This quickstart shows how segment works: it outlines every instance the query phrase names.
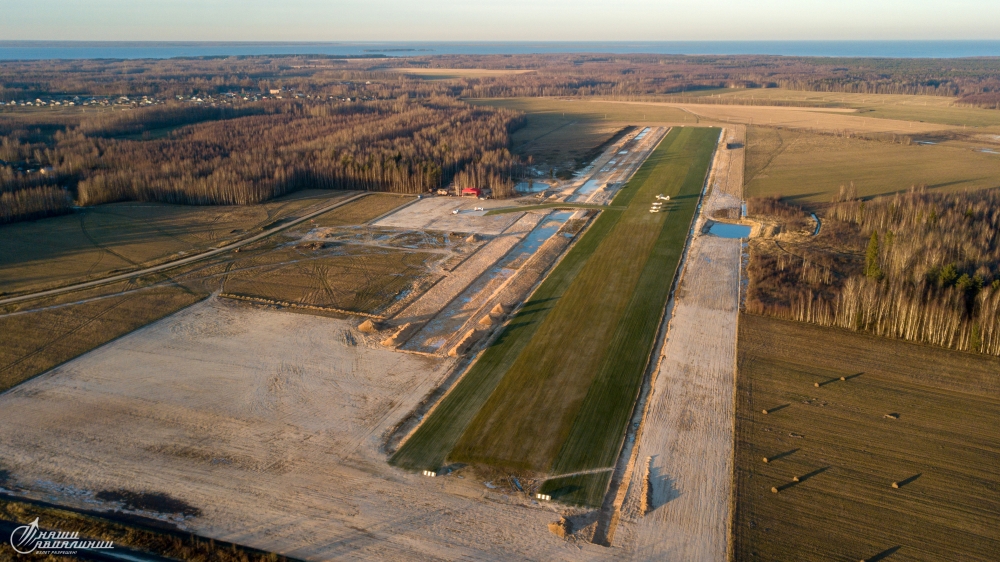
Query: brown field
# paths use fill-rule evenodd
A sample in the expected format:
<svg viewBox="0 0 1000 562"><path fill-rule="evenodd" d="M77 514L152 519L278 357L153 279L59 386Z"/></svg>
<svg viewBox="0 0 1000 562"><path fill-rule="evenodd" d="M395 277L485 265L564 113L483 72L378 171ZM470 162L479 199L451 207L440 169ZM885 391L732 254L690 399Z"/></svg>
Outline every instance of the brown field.
<svg viewBox="0 0 1000 562"><path fill-rule="evenodd" d="M850 109L834 108L806 108L730 105L677 104L673 107L698 115L703 120L726 123L779 126L829 132L851 131L855 132L874 133L918 134L947 130L954 128L948 125L869 117Z"/></svg>
<svg viewBox="0 0 1000 562"><path fill-rule="evenodd" d="M331 248L285 247L234 262L223 286L224 293L373 314L379 314L422 284L431 262L440 255L430 253L369 247L362 245L335 245Z"/></svg>
<svg viewBox="0 0 1000 562"><path fill-rule="evenodd" d="M513 98L509 99L465 100L473 104L510 108L525 112L527 116L527 125L514 133L512 139L515 152L523 156L531 156L538 165L558 168L578 165L579 161L626 126L644 124L696 123L695 117L677 109L665 106L636 107L603 101L551 98Z"/></svg>
<svg viewBox="0 0 1000 562"><path fill-rule="evenodd" d="M387 70L391 72L395 72L409 76L429 80L438 80L464 78L477 78L494 77L530 73L535 72L534 70L516 69L488 69L466 68L393 68Z"/></svg>
<svg viewBox="0 0 1000 562"><path fill-rule="evenodd" d="M954 191L997 187L1000 183L1000 155L980 152L969 141L940 139L936 145L905 144L768 127L755 126L747 128L746 197L781 196L806 204L829 203L841 186L854 182L859 196L866 197L907 190L912 186L924 185L933 190Z"/></svg>
<svg viewBox="0 0 1000 562"><path fill-rule="evenodd" d="M258 205L238 206L194 206L151 203L118 203L85 208L68 215L0 226L0 293L11 294L34 291L71 284L148 266L256 234L284 218L292 217L355 193L313 190L301 192Z"/></svg>
<svg viewBox="0 0 1000 562"><path fill-rule="evenodd" d="M740 317L738 361L735 546L735 560L882 560L924 560L945 561L992 560L1000 550L1000 435L1000 360L803 324L746 315Z"/></svg>
<svg viewBox="0 0 1000 562"><path fill-rule="evenodd" d="M731 99L744 101L749 100L761 103L780 103L813 104L819 107L831 107L852 109L862 116L972 127L1000 125L1000 112L990 109L956 105L956 98L940 96L894 94L871 94L803 91L774 88L770 89L726 89L701 92L701 96L712 98L713 102ZM686 98L693 93L685 93Z"/></svg>
<svg viewBox="0 0 1000 562"><path fill-rule="evenodd" d="M161 285L135 292L119 293L128 288L135 288L134 284L122 283L85 292L65 295L35 305L41 310L0 314L0 331L3 335L3 344L0 348L0 393L79 355L192 304L208 295L179 285Z"/></svg>
<svg viewBox="0 0 1000 562"><path fill-rule="evenodd" d="M415 200L414 196L374 193L319 216L309 221L310 226L325 227L334 227L361 224L375 219L399 207ZM296 230L300 230L304 225L296 225Z"/></svg>

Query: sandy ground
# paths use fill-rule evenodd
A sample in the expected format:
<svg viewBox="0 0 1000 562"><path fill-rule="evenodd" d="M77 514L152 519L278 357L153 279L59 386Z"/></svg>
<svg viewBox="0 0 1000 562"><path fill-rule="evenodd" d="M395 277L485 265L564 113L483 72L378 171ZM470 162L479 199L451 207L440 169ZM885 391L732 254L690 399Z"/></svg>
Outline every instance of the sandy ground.
<svg viewBox="0 0 1000 562"><path fill-rule="evenodd" d="M733 402L741 241L698 234L702 229L696 228L675 300L667 336L649 400L630 485L623 506L614 545L627 549L634 560L716 561L726 559L729 532L733 442ZM699 227L710 210L739 204L739 183L729 181L726 171L742 160L742 149L719 152L711 180L713 188L698 219ZM743 132L726 130L726 135L741 139Z"/></svg>
<svg viewBox="0 0 1000 562"><path fill-rule="evenodd" d="M451 231L489 235L498 235L520 218L518 212L484 217L484 211L474 211L477 206L487 210L510 206L508 202L501 200L481 200L474 198L463 198L447 196L425 198L373 223L375 226L408 229ZM453 214L453 210L459 210L459 214Z"/></svg>
<svg viewBox="0 0 1000 562"><path fill-rule="evenodd" d="M589 166L581 171L580 178L572 183L572 190L565 200L571 202L598 204L608 204L621 187L638 169L670 129L665 127L640 128L610 147Z"/></svg>
<svg viewBox="0 0 1000 562"><path fill-rule="evenodd" d="M370 347L351 322L207 300L68 363L0 396L0 424L4 429L0 459L12 477L17 493L70 505L107 509L93 498L95 491L111 489L167 493L202 510L203 515L180 523L196 533L313 560L350 559L389 560L484 559L583 560L608 557L615 552L595 545L563 541L550 533L546 524L558 519L553 507L485 488L481 482L455 476L426 478L389 467L379 449L381 439L445 374L451 362Z"/></svg>

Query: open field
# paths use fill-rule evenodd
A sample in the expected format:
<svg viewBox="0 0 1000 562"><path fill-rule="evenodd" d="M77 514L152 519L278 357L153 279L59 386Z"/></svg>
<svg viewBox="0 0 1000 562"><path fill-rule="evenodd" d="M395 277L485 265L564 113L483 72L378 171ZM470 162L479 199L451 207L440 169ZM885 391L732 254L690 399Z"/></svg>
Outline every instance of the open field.
<svg viewBox="0 0 1000 562"><path fill-rule="evenodd" d="M420 285L434 261L442 256L435 253L351 245L314 249L305 244L300 247L285 247L257 256L234 261L223 285L223 292L230 294L379 315L408 292Z"/></svg>
<svg viewBox="0 0 1000 562"><path fill-rule="evenodd" d="M245 247L245 252L224 254L170 271L74 292L6 305L0 312L0 332L4 333L4 345L0 351L0 392L75 357L189 305L217 290L246 289L239 283L265 289L260 296L316 304L330 304L338 308L380 311L393 302L399 291L419 281L423 261L431 256L410 250L370 249L360 246L346 246L351 250L329 258L329 263L312 259L320 252L280 245L287 235L280 234ZM386 202L398 207L408 199L396 196L371 195L317 217L317 221L350 225L382 215ZM198 217L211 218L210 208L189 208L161 205L134 206L152 225L172 222L179 214L195 225ZM110 226L106 238L121 241L119 246L139 253L174 239L152 229L141 230L150 236L130 243L129 232L114 234ZM78 265L70 239L61 251L43 252L37 264L31 266L42 272L47 264L58 273L63 265ZM28 226L42 233L51 224L57 231L67 217L59 217L6 226L0 230ZM325 204L345 195L322 192L300 200L292 207L303 211L303 205ZM266 213L267 209L233 207L235 214ZM120 224L133 229L133 236L142 229L137 218Z"/></svg>
<svg viewBox="0 0 1000 562"><path fill-rule="evenodd" d="M805 91L770 88L766 89L727 89L686 92L682 97L708 97L712 103L723 103L727 100L751 101L763 104L770 103L782 103L809 104L817 107L844 108L855 110L858 114L867 117L943 124L947 125L976 127L1000 125L1000 111L955 104L956 98L940 96L890 94L869 94ZM671 96L665 96L663 100L669 100Z"/></svg>
<svg viewBox="0 0 1000 562"><path fill-rule="evenodd" d="M740 318L737 417L735 560L838 560L881 559L953 561L993 559L1000 550L1000 480L996 468L1000 463L1000 439L995 429L1000 423L1000 360L810 325L744 315Z"/></svg>
<svg viewBox="0 0 1000 562"><path fill-rule="evenodd" d="M361 224L375 219L395 209L415 200L412 196L378 193L374 193L316 217L308 222L313 227L336 227Z"/></svg>
<svg viewBox="0 0 1000 562"><path fill-rule="evenodd" d="M0 226L0 291L9 294L41 290L142 268L256 234L284 219L300 215L354 194L350 192L313 190L302 192L257 205L237 206L195 206L148 203L118 203L84 208L68 215Z"/></svg>
<svg viewBox="0 0 1000 562"><path fill-rule="evenodd" d="M45 301L39 305L54 307L41 310L0 314L0 331L3 335L3 344L0 348L0 393L31 377L44 372L83 353L196 302L208 295L179 285L164 285L124 294L114 294L129 287L123 283L99 289ZM59 304L81 301L64 307Z"/></svg>
<svg viewBox="0 0 1000 562"><path fill-rule="evenodd" d="M608 102L576 100L553 98L513 98L509 99L468 99L468 103L514 109L527 113L527 125L514 132L512 138L514 152L526 156L531 156L540 167L561 168L580 165L584 159L596 157L594 150L627 126L639 124L654 124L695 123L698 119L682 111L664 106L654 106L650 109L625 106Z"/></svg>
<svg viewBox="0 0 1000 562"><path fill-rule="evenodd" d="M805 204L829 203L842 186L854 182L859 196L866 197L906 190L915 185L926 185L929 189L960 190L997 187L1000 183L1000 155L978 152L967 142L946 140L933 145L903 144L757 126L748 128L746 164L746 197L778 195Z"/></svg>
<svg viewBox="0 0 1000 562"><path fill-rule="evenodd" d="M457 387L395 456L393 461L408 467L433 466L447 458L547 473L554 465L566 472L607 467L613 463L666 296L683 245L718 131L707 129L675 129L614 201L616 205L630 205L625 211L606 210L526 304L494 345L487 349ZM648 204L658 192L674 195L675 206L665 213L648 213ZM477 409L479 413L451 455L447 452ZM609 280L606 272L611 268L619 274ZM542 427L552 427L544 433L537 431ZM631 245L633 252L620 251Z"/></svg>
<svg viewBox="0 0 1000 562"><path fill-rule="evenodd" d="M426 478L387 466L379 449L384 435L446 375L452 360L401 353L375 346L353 327L357 322L279 311L210 299L115 341L0 396L0 421L6 434L0 444L0 459L8 477L3 486L20 495L87 509L119 509L176 524L183 530L305 559L369 559L390 560L482 558L565 560L605 559L609 551L595 545L568 542L551 534L546 525L559 515L516 494L488 489L472 477ZM121 508L120 502L96 497L99 492L122 489L139 494L167 493L189 516L172 507Z"/></svg>
<svg viewBox="0 0 1000 562"><path fill-rule="evenodd" d="M487 69L465 68L393 68L388 71L395 72L408 76L428 80L443 80L461 78L476 78L495 77L529 73L534 72L533 70L513 69Z"/></svg>

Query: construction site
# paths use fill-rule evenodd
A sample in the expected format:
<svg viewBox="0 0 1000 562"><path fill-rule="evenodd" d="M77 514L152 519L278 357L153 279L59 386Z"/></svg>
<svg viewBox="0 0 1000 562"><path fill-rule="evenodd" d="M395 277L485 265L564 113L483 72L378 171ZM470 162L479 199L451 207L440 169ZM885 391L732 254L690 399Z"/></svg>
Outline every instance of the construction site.
<svg viewBox="0 0 1000 562"><path fill-rule="evenodd" d="M604 559L618 555L600 543L635 550L644 539L632 496L651 481L660 499L659 464L633 459L653 451L631 451L643 419L631 423L619 463L628 470L599 469L595 499L610 491L615 515L610 530L599 505L578 502L543 489L544 480L455 462L412 470L386 463L462 385L487 350L531 312L533 299L559 265L593 242L580 242L605 228L596 220L621 214L632 196L638 217L649 217L646 190L634 177L671 130L666 127L643 127L623 136L573 179L517 200L485 200L445 196L402 199L373 195L336 204L332 210L311 214L266 239L235 249L228 258L185 274L216 279L219 287L201 301L54 368L0 395L0 418L7 432L0 446L5 491L84 510L117 509L206 536L303 559L378 559L517 557L536 559ZM115 490L164 495L191 509L137 507L110 500ZM686 204L695 212L706 178L691 175L694 198ZM681 282L673 315L683 312L691 289ZM646 378L639 403L645 404L653 379ZM714 172L711 181L726 186L726 173ZM720 187L711 191L711 203L723 196ZM714 135L707 145L711 154L718 140ZM678 224L686 234L695 224Z"/></svg>

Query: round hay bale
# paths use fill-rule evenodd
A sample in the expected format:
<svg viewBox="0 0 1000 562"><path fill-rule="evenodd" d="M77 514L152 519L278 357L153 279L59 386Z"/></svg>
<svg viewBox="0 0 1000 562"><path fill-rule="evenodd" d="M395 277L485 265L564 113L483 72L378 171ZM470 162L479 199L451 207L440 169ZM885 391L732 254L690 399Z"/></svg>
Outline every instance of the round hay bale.
<svg viewBox="0 0 1000 562"><path fill-rule="evenodd" d="M892 482L891 487L898 490L899 486L898 482Z"/></svg>
<svg viewBox="0 0 1000 562"><path fill-rule="evenodd" d="M777 487L772 487L771 490L771 492L776 494L780 492L779 491Z"/></svg>
<svg viewBox="0 0 1000 562"><path fill-rule="evenodd" d="M797 483L800 482L800 478L798 476L794 476L792 479L792 481Z"/></svg>
<svg viewBox="0 0 1000 562"><path fill-rule="evenodd" d="M768 457L763 457L763 459L762 459L764 463L768 463L769 461Z"/></svg>
<svg viewBox="0 0 1000 562"><path fill-rule="evenodd" d="M762 412L765 416L766 415L769 413L767 409L763 409Z"/></svg>
<svg viewBox="0 0 1000 562"><path fill-rule="evenodd" d="M814 387L820 387L820 383L816 382L815 384L814 382Z"/></svg>
<svg viewBox="0 0 1000 562"><path fill-rule="evenodd" d="M840 378L841 381L846 381L846 377L842 376Z"/></svg>

